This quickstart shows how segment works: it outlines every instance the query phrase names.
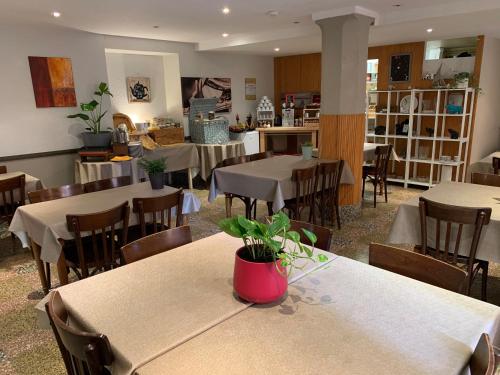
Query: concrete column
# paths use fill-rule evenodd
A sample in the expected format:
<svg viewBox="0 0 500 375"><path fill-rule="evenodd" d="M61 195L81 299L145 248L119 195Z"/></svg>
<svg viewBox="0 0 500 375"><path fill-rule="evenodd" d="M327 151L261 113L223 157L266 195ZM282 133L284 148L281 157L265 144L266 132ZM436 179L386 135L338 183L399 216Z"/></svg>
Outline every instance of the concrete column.
<svg viewBox="0 0 500 375"><path fill-rule="evenodd" d="M321 109L320 128L320 158L345 160L351 169L355 178L355 185L342 185L340 195L340 200L342 205L358 205L361 200L361 180L362 174L365 114L366 80L369 29L374 18L359 14L348 14L334 17L315 20L321 29L322 35Z"/></svg>

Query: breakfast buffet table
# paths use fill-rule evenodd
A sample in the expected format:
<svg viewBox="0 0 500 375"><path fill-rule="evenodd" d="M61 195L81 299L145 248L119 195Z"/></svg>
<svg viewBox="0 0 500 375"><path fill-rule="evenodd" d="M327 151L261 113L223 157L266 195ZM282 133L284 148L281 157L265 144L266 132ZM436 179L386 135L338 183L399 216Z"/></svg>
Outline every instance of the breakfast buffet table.
<svg viewBox="0 0 500 375"><path fill-rule="evenodd" d="M143 260L58 288L65 306L70 311L73 323L87 331L105 334L109 340L115 358L111 368L112 374L260 374L283 373L306 374L458 374L464 369L481 334L486 331L497 344L500 309L496 306L329 253L327 263L306 263L303 270L295 271L289 279L289 289L283 300L269 305L253 305L234 297L232 285L234 251L242 245L241 240L220 233ZM44 298L37 306L40 321L46 325Z"/></svg>

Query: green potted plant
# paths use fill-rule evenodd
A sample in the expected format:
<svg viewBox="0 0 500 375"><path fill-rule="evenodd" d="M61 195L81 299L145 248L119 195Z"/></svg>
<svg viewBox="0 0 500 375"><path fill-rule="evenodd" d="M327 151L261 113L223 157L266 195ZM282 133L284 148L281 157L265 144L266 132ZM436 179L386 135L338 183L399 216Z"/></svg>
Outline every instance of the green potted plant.
<svg viewBox="0 0 500 375"><path fill-rule="evenodd" d="M304 142L301 147L302 147L302 151L303 159L305 160L309 160L312 158L312 154L313 146L312 142L306 141L308 142Z"/></svg>
<svg viewBox="0 0 500 375"><path fill-rule="evenodd" d="M468 88L469 86L469 82L471 78L471 76L469 72L461 72L454 75L454 87L457 88Z"/></svg>
<svg viewBox="0 0 500 375"><path fill-rule="evenodd" d="M68 115L67 118L79 118L86 124L88 132L82 133L83 142L85 147L94 148L102 148L109 147L111 142L112 134L111 132L102 130L102 121L108 110L102 111L102 101L104 96L113 96L106 82L101 82L94 93L94 99L87 103L81 103L80 108L82 112L76 114Z"/></svg>
<svg viewBox="0 0 500 375"><path fill-rule="evenodd" d="M287 215L281 211L271 217L270 222L266 224L255 220L249 220L240 215L235 217L221 220L218 225L222 230L232 236L243 240L244 246L236 250L233 283L235 292L243 299L255 303L269 303L281 298L287 289L288 283L287 278L292 269L302 267L295 263L300 260L304 260L325 262L328 258L323 254L314 255L314 250L300 243L300 236L298 232L290 230L290 221ZM305 229L301 230L314 246L317 240L315 234Z"/></svg>
<svg viewBox="0 0 500 375"><path fill-rule="evenodd" d="M139 166L145 170L148 174L152 189L162 189L164 186L164 175L166 167L166 159L164 158L150 160L143 158L138 161Z"/></svg>

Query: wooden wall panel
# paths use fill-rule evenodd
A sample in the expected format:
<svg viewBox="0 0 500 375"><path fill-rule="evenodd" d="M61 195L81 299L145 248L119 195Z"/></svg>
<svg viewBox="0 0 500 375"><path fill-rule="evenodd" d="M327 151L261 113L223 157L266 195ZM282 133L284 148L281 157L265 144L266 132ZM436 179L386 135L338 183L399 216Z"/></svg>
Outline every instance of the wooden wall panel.
<svg viewBox="0 0 500 375"><path fill-rule="evenodd" d="M363 149L365 133L364 129L365 123L365 114L327 115L322 114L320 118L320 158L331 159L344 159L349 166L354 176L354 185L342 185L340 192L340 205L355 205L361 203L361 185L363 158Z"/></svg>
<svg viewBox="0 0 500 375"><path fill-rule="evenodd" d="M314 91L320 92L321 88L321 56L320 52L315 54L311 54L301 55L300 68L300 86L299 91L303 91L307 92Z"/></svg>

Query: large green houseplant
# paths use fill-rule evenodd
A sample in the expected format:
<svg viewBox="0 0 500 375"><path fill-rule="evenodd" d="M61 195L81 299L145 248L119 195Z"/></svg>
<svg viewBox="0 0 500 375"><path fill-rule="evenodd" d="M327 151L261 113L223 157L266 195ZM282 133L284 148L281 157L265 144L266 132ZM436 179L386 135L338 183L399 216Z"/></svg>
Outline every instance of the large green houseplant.
<svg viewBox="0 0 500 375"><path fill-rule="evenodd" d="M259 303L266 303L271 302L279 298L286 292L288 275L295 268L301 268L305 265L297 264L298 260L326 262L327 258L324 254L315 254L313 249L301 243L301 237L298 232L290 230L290 221L287 215L281 211L272 216L269 223L264 223L254 220L249 220L242 216L224 219L219 222L219 226L223 231L232 236L243 240L244 246L236 251L234 278L234 288L237 294L242 298L249 301ZM314 246L317 240L316 235L306 229L302 229L305 236Z"/></svg>
<svg viewBox="0 0 500 375"><path fill-rule="evenodd" d="M82 133L83 140L85 147L108 147L111 141L111 132L102 130L102 121L107 113L107 109L103 111L102 105L102 101L105 96L113 96L109 89L108 84L102 81L94 92L94 97L91 102L79 104L82 112L66 116L72 119L77 118L81 119L86 125L87 132Z"/></svg>

